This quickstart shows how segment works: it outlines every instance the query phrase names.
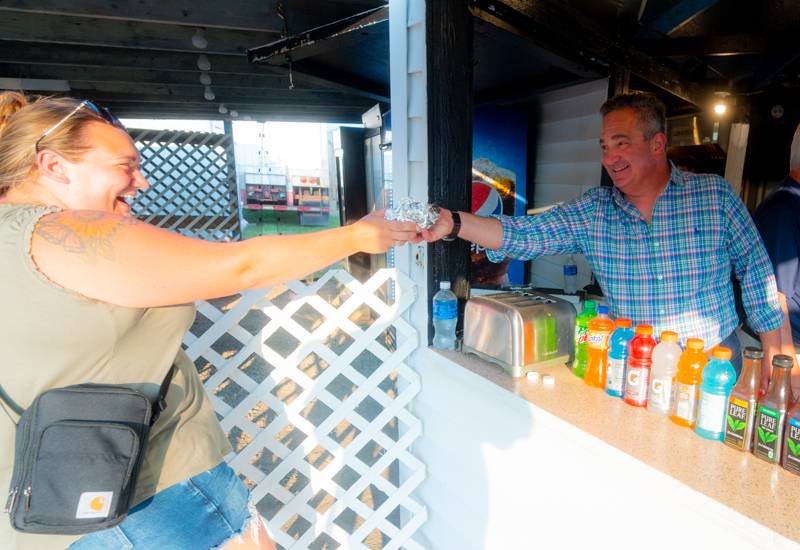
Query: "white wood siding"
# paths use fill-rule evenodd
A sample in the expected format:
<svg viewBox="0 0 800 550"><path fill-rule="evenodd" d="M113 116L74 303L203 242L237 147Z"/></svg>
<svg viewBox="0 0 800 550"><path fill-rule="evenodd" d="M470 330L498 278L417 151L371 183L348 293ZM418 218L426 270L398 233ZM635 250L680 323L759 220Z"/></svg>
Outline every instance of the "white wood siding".
<svg viewBox="0 0 800 550"><path fill-rule="evenodd" d="M533 179L535 193L529 206L536 208L577 198L588 189L600 185L601 157L598 142L601 126L601 119L598 110L607 97L608 82L606 78L541 94L534 100L540 115L536 132L537 137L533 153L535 164ZM549 256L532 261L530 269L532 283L538 286L561 288L563 284L562 268L567 256ZM577 255L579 289L589 283L591 269L582 256Z"/></svg>

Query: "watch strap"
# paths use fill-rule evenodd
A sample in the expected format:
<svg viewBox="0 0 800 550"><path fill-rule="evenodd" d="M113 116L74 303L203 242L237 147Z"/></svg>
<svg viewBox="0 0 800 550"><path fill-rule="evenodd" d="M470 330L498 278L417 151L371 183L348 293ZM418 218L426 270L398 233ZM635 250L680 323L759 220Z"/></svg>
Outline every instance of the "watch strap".
<svg viewBox="0 0 800 550"><path fill-rule="evenodd" d="M454 210L451 214L453 221L453 226L451 232L442 240L449 241L454 241L458 237L461 227L461 222L460 213Z"/></svg>

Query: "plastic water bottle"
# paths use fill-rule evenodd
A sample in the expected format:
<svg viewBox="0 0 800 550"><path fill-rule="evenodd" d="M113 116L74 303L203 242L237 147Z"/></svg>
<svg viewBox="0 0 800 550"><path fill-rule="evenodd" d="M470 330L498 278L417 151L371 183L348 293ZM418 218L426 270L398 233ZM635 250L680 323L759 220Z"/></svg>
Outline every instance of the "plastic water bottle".
<svg viewBox="0 0 800 550"><path fill-rule="evenodd" d="M457 321L457 297L450 289L450 281L441 281L439 286L440 290L433 296L433 320L434 330L433 347L439 349L455 350L455 333Z"/></svg>
<svg viewBox="0 0 800 550"><path fill-rule="evenodd" d="M570 254L566 262L563 266L563 275L564 279L563 286L563 292L566 294L575 294L577 290L577 277L578 269L573 256Z"/></svg>

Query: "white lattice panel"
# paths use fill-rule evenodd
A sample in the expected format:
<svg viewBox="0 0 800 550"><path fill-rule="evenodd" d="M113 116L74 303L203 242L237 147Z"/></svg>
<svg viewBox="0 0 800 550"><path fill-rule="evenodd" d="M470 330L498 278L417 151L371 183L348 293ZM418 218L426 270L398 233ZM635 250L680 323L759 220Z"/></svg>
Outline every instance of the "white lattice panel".
<svg viewBox="0 0 800 550"><path fill-rule="evenodd" d="M409 452L409 447L421 434L421 423L405 408L420 390L419 376L404 362L419 343L416 330L400 316L416 298L413 283L395 269L383 269L362 285L344 270L331 270L310 286L296 280L280 288L247 292L225 299L198 303L198 316L185 341L187 352L196 365L235 451L227 460L249 485L261 513L266 517L279 545L285 549L419 549L411 537L426 518L426 510L410 495L425 477L425 466Z"/></svg>

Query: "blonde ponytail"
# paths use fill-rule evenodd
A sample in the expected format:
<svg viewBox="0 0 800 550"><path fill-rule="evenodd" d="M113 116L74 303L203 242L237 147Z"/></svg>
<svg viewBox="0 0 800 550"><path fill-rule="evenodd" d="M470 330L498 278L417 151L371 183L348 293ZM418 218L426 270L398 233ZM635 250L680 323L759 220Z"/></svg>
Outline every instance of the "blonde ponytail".
<svg viewBox="0 0 800 550"><path fill-rule="evenodd" d="M8 190L23 184L35 175L37 168L35 144L42 137L43 133L55 125L77 107L80 102L70 98L41 98L31 102L22 94L15 92L0 92L0 197L4 196ZM80 109L40 142L39 149L49 149L74 162L92 147L84 135L83 131L87 123L101 120L87 109Z"/></svg>

